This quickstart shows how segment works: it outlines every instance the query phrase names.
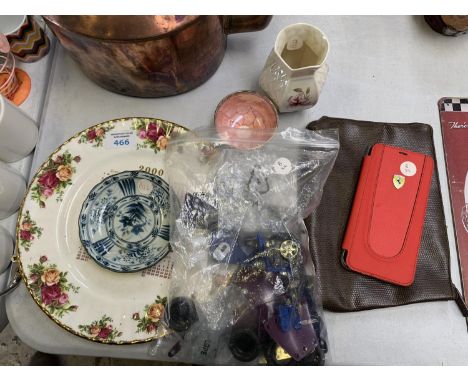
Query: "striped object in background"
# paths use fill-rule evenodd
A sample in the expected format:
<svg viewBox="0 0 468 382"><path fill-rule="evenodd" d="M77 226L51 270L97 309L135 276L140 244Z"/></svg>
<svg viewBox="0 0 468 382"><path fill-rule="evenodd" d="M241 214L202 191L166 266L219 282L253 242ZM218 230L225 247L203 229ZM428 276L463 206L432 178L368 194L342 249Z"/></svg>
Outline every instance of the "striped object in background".
<svg viewBox="0 0 468 382"><path fill-rule="evenodd" d="M50 46L49 39L44 30L32 16L27 16L24 22L17 31L7 36L13 54L21 61L30 63L38 60L48 53Z"/></svg>

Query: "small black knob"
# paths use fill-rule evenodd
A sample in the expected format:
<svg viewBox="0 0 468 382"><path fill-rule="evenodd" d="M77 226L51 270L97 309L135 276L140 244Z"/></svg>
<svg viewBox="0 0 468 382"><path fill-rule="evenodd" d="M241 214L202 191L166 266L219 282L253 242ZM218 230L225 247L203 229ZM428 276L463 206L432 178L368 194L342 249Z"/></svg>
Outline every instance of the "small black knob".
<svg viewBox="0 0 468 382"><path fill-rule="evenodd" d="M188 330L192 324L198 321L198 317L194 302L190 299L185 297L176 297L170 301L168 312L169 313L168 322L169 327L175 331L180 332Z"/></svg>
<svg viewBox="0 0 468 382"><path fill-rule="evenodd" d="M259 340L257 336L252 330L246 329L238 329L232 331L229 343L229 348L233 355L236 359L242 362L248 362L252 361L257 358L260 353L260 345Z"/></svg>

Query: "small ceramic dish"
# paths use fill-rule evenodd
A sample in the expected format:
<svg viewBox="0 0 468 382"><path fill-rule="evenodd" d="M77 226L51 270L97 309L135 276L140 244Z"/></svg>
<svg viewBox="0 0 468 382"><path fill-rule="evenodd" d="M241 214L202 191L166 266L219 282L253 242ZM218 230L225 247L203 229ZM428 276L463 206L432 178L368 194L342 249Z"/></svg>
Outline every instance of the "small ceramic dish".
<svg viewBox="0 0 468 382"><path fill-rule="evenodd" d="M219 136L233 146L240 149L254 149L260 147L272 138L278 124L278 116L277 111L274 105L268 98L253 91L240 91L228 95L219 103L215 112L214 122Z"/></svg>
<svg viewBox="0 0 468 382"><path fill-rule="evenodd" d="M142 171L124 171L104 179L91 190L83 204L79 219L79 231L81 241L89 256L101 266L114 272L133 272L140 271L153 265L163 258L170 250L169 243L169 185L158 176Z"/></svg>

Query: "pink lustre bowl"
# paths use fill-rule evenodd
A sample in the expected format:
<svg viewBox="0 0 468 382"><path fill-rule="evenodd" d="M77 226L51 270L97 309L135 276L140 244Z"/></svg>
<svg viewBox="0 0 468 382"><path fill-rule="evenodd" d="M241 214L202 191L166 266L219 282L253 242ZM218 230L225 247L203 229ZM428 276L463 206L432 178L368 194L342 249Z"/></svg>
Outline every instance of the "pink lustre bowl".
<svg viewBox="0 0 468 382"><path fill-rule="evenodd" d="M218 105L215 114L215 125L219 136L228 143L233 146L240 149L254 149L260 147L272 138L278 123L278 115L276 109L271 101L267 98L253 91L240 91L227 95Z"/></svg>

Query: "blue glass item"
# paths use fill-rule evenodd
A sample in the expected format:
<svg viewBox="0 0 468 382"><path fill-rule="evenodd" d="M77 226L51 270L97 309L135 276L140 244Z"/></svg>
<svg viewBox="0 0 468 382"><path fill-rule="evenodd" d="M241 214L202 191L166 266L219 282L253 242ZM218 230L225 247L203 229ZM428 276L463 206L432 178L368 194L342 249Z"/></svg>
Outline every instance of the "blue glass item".
<svg viewBox="0 0 468 382"><path fill-rule="evenodd" d="M114 272L135 272L150 267L162 259L170 250L169 242L170 220L169 186L164 180L157 176L143 171L126 171L105 178L92 189L83 204L79 219L79 232L81 241L89 256L101 266Z"/></svg>

